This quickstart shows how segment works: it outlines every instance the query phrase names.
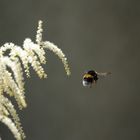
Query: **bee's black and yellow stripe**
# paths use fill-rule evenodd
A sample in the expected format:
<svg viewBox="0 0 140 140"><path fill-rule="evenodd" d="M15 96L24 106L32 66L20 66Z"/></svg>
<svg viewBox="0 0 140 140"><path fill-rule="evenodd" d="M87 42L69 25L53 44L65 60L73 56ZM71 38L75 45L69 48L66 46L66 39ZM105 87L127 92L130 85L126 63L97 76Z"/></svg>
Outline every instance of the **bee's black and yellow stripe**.
<svg viewBox="0 0 140 140"><path fill-rule="evenodd" d="M93 78L93 75L86 73L83 77L84 79L87 78Z"/></svg>

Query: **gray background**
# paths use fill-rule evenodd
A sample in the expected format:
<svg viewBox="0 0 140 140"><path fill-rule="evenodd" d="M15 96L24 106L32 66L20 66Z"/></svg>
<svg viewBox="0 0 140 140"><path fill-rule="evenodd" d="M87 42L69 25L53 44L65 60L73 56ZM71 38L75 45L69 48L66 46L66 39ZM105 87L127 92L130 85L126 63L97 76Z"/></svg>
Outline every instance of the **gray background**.
<svg viewBox="0 0 140 140"><path fill-rule="evenodd" d="M48 74L48 79L40 80L37 76L34 71L31 71L32 75L32 79L26 79L26 95L28 104L28 108L22 111L18 111L28 140L140 140L140 88L139 84L140 78L140 67L139 63L140 55L140 0L37 0L0 0L0 42L2 46L6 42L13 42L18 45L22 45L23 40L27 37L29 37L33 40L35 40L36 29L38 20L41 19L44 21L44 32L43 36L44 40L48 40L53 42L59 46L67 56L71 67L72 75L68 78L65 74L61 61L52 53L48 52L46 56L48 61L46 66L44 67ZM99 80L97 85L90 89L82 86L81 81L83 72L89 69L95 69L100 72L103 71L111 71L113 75ZM0 134L3 140L14 140L13 136L6 126L1 123L0 126Z"/></svg>

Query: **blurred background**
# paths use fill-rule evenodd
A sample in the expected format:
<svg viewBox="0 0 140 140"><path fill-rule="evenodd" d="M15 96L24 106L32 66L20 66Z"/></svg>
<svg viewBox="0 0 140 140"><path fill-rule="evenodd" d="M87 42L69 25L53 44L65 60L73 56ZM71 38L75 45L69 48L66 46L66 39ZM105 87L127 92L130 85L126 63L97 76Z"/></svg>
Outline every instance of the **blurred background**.
<svg viewBox="0 0 140 140"><path fill-rule="evenodd" d="M71 69L72 75L67 77L64 70L63 65L59 59L51 52L47 51L47 63L44 67L48 75L47 79L40 80L32 69L32 78L26 80L25 89L26 87L26 98L28 105L28 107L22 111L18 111L25 132L27 136L26 140L133 140L140 140L140 72L140 63L139 65L140 56L140 1L136 0L10 0L0 0L0 43L1 47L5 42L12 42L21 46L25 38L30 37L34 42L38 20L43 20L43 39L53 42L59 46L67 56ZM86 88L82 86L82 76L85 70L89 70L90 69L94 69L99 72L111 71L112 75L105 78L99 79L98 84L90 88ZM0 135L3 140L14 140L13 136L6 126L0 123ZM17 104L13 99L15 105Z"/></svg>

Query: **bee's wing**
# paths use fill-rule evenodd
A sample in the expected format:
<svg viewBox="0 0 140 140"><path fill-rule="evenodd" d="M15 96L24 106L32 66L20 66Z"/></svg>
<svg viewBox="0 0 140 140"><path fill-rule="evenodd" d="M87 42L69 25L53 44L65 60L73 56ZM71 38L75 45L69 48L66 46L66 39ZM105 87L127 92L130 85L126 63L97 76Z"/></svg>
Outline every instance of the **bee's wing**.
<svg viewBox="0 0 140 140"><path fill-rule="evenodd" d="M111 74L111 72L107 72L101 73L96 72L98 76L103 76L104 77Z"/></svg>

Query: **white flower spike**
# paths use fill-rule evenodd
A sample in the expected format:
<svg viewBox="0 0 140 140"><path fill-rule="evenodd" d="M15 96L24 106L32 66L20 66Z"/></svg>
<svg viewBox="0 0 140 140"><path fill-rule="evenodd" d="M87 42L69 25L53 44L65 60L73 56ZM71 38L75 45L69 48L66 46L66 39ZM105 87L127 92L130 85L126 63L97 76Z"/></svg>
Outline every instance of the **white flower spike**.
<svg viewBox="0 0 140 140"><path fill-rule="evenodd" d="M44 64L46 64L45 51L46 48L54 53L61 59L67 74L68 75L70 75L70 70L68 64L67 59L61 49L60 49L55 45L52 43L48 41L43 41L42 38L42 31L43 33L42 24L43 22L40 20L38 23L37 33L36 38L36 43L32 42L31 38L26 38L24 42L23 43L23 47L18 46L13 43L6 43L2 46L0 48L0 121L6 125L11 131L16 139L17 140L23 140L25 137L18 115L14 106L10 100L4 95L7 94L14 97L15 97L16 100L20 109L27 107L27 104L25 100L25 94L24 83L25 83L23 75L24 71L26 73L27 77L31 77L30 76L29 68L32 67L40 78L46 78L47 76L42 66Z"/></svg>

